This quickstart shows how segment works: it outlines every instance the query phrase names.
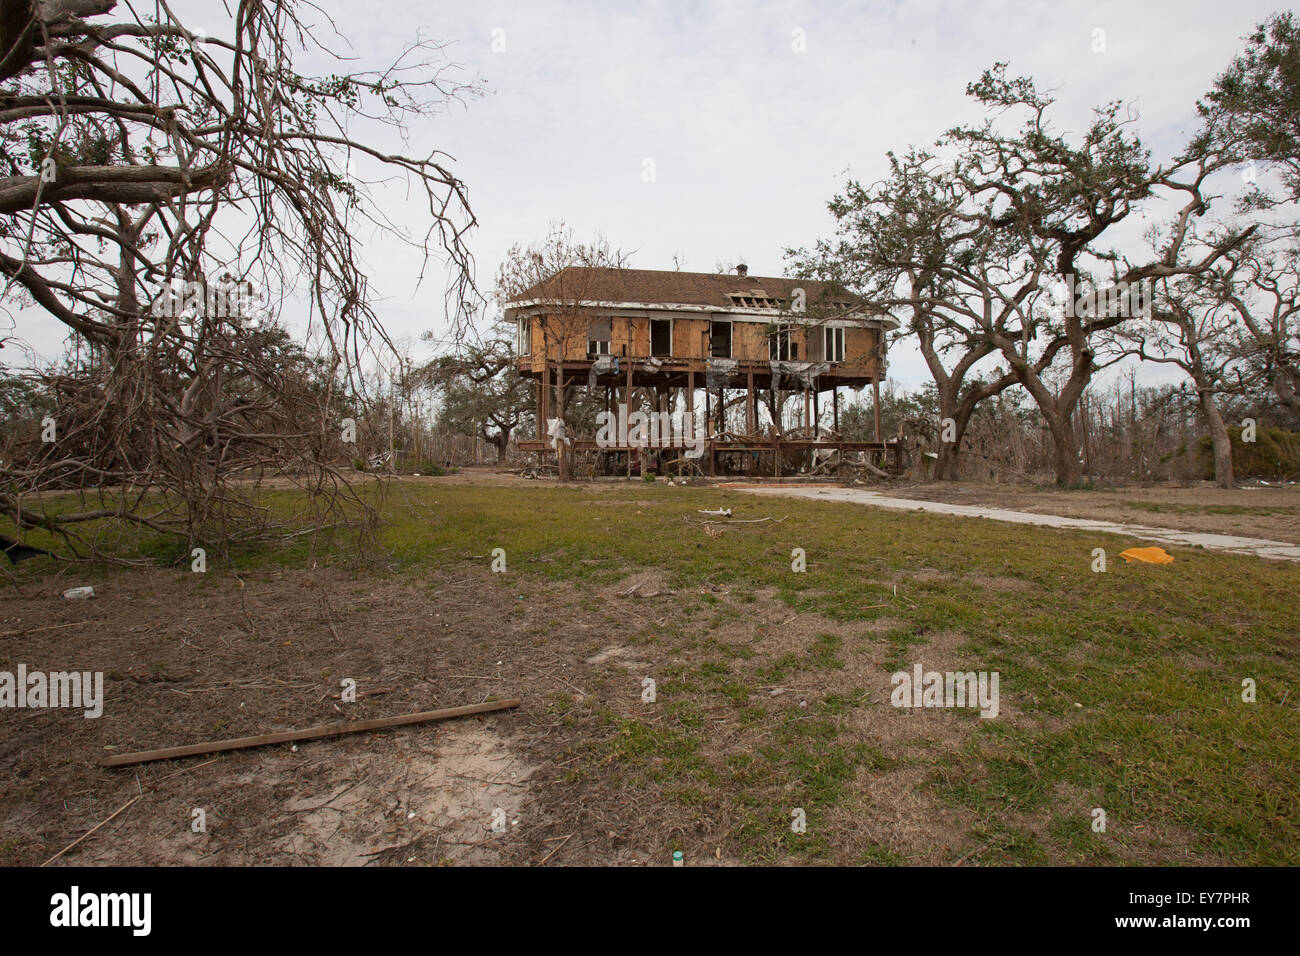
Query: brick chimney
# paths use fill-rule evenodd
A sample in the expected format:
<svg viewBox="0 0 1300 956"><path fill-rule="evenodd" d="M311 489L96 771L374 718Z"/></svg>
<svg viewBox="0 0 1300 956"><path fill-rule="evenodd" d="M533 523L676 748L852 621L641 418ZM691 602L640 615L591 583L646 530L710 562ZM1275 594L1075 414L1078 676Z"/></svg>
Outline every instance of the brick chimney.
<svg viewBox="0 0 1300 956"><path fill-rule="evenodd" d="M748 266L743 263L736 264L735 270L737 275L743 277L747 276L748 270Z"/></svg>

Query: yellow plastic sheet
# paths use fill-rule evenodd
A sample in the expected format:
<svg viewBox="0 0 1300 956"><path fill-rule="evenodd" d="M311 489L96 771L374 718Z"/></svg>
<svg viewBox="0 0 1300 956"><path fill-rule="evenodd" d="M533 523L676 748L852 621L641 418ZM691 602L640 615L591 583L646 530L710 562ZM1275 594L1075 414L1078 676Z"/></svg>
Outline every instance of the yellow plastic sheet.
<svg viewBox="0 0 1300 956"><path fill-rule="evenodd" d="M1148 547L1144 548L1133 548L1123 551L1120 556L1127 561L1137 561L1155 564L1166 564L1174 562L1174 558L1163 549L1158 547Z"/></svg>

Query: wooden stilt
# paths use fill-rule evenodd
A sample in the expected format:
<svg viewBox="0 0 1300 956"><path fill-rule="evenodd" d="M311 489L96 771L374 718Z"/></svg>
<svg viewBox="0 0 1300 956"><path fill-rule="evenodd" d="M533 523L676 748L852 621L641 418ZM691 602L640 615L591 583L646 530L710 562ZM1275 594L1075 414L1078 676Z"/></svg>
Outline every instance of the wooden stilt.
<svg viewBox="0 0 1300 956"><path fill-rule="evenodd" d="M752 369L748 373L747 396L746 408L747 412L747 434L754 435L757 429L754 384L754 375Z"/></svg>
<svg viewBox="0 0 1300 956"><path fill-rule="evenodd" d="M627 367L625 396L623 404L627 407L629 416L631 412L633 385L633 365L629 357ZM632 451L630 447L626 449L626 476L630 481L632 470ZM629 344L631 341L631 319L628 320L629 332Z"/></svg>
<svg viewBox="0 0 1300 956"><path fill-rule="evenodd" d="M695 370L688 371L687 380L686 411L690 424L691 438L697 434L698 425L695 419L694 409L695 391Z"/></svg>
<svg viewBox="0 0 1300 956"><path fill-rule="evenodd" d="M536 385L535 400L535 410L537 438L540 440L545 437L545 406L544 402L545 386L545 371L543 371L543 378L538 380Z"/></svg>
<svg viewBox="0 0 1300 956"><path fill-rule="evenodd" d="M881 441L881 420L879 380L872 382L873 395L874 429L875 441Z"/></svg>

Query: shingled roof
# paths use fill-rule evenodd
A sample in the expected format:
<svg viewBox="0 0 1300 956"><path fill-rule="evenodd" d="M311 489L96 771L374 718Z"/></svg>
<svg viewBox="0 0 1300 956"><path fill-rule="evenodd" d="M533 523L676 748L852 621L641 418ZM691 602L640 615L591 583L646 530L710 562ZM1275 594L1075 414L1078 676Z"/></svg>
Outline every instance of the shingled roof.
<svg viewBox="0 0 1300 956"><path fill-rule="evenodd" d="M796 288L804 289L806 306L811 311L828 307L833 303L846 307L851 305L862 311L879 312L874 309L863 309L857 298L830 283L810 280L746 275L613 268L567 267L548 279L528 289L506 305L510 308L540 301L587 302L703 307L729 311L741 304L737 298L782 300L788 305Z"/></svg>

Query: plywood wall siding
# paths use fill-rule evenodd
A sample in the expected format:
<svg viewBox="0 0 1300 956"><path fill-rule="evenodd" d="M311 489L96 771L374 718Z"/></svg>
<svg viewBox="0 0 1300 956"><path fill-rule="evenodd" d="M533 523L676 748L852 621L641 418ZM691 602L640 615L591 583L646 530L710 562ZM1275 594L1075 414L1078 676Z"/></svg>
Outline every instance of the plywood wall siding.
<svg viewBox="0 0 1300 956"><path fill-rule="evenodd" d="M879 357L878 352L883 330L868 328L847 328L845 336L845 360L840 366L847 372L868 375L877 375L879 371Z"/></svg>
<svg viewBox="0 0 1300 956"><path fill-rule="evenodd" d="M588 316L553 314L532 319L532 353L521 359L521 368L540 373L546 360L555 360L558 349L566 362L585 362L588 358ZM843 373L854 375L875 375L879 367L878 351L881 333L879 329L851 327L845 329L845 361L838 366ZM651 354L649 318L612 315L610 319L610 355L642 359ZM711 318L677 318L672 319L672 358L706 361L710 354ZM732 322L732 358L744 362L768 362L770 357L768 324L763 322ZM797 347L797 361L822 361L824 351L824 328L819 326L793 328L790 339Z"/></svg>
<svg viewBox="0 0 1300 956"><path fill-rule="evenodd" d="M702 360L708 357L709 330L710 324L709 320L689 319L676 319L673 325L673 349L676 356L697 360Z"/></svg>

